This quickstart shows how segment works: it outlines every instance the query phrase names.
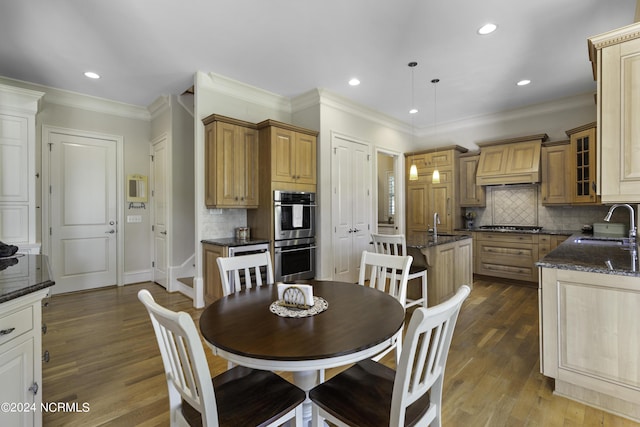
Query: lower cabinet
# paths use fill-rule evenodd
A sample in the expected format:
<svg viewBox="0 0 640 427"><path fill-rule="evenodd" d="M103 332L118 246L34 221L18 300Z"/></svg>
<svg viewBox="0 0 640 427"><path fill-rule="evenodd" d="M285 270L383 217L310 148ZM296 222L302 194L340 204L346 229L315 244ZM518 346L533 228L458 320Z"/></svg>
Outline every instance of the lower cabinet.
<svg viewBox="0 0 640 427"><path fill-rule="evenodd" d="M217 257L224 257L228 256L228 246L212 245L214 244L203 243L203 266L204 294L205 304L208 305L223 297L222 284L217 263Z"/></svg>
<svg viewBox="0 0 640 427"><path fill-rule="evenodd" d="M425 257L427 265L428 279L427 283L428 305L433 306L442 302L453 296L458 289L463 285L473 286L473 240L470 238L449 243L441 244L422 249L421 250Z"/></svg>
<svg viewBox="0 0 640 427"><path fill-rule="evenodd" d="M48 293L48 289L43 289L0 304L0 385L0 401L9 405L21 405L0 412L0 426L42 426L42 414L41 410L42 396L42 300Z"/></svg>
<svg viewBox="0 0 640 427"><path fill-rule="evenodd" d="M482 275L533 282L538 282L538 268L534 265L538 258L538 235L532 234L476 232L476 265L475 272Z"/></svg>
<svg viewBox="0 0 640 427"><path fill-rule="evenodd" d="M638 313L640 305L640 277L635 277L551 268L541 268L541 278L539 287L541 372L548 377L554 378L555 393L628 417L640 423L640 363L637 355L640 344L640 323Z"/></svg>

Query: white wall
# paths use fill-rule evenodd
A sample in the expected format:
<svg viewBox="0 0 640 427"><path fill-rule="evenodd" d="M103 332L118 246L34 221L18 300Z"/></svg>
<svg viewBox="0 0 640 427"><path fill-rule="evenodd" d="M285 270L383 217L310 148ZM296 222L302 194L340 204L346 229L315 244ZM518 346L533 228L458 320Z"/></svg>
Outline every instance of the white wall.
<svg viewBox="0 0 640 427"><path fill-rule="evenodd" d="M110 101L0 77L0 83L45 92L45 96L41 102L36 120L36 143L37 159L36 170L42 177L42 126L44 125L123 136L124 140L123 184L128 174L149 175L148 148L150 132L149 115L145 108ZM125 200L121 200L125 208L125 218L128 213L142 215L142 223L120 224L120 237L124 239L124 264L123 269L125 280L128 273L138 273L142 271L150 271L149 220L149 209L137 209L129 212ZM41 178L37 183L37 206L42 206ZM42 241L41 227L38 227L37 240ZM41 222L41 214L38 218L39 225ZM123 188L122 195L126 194Z"/></svg>

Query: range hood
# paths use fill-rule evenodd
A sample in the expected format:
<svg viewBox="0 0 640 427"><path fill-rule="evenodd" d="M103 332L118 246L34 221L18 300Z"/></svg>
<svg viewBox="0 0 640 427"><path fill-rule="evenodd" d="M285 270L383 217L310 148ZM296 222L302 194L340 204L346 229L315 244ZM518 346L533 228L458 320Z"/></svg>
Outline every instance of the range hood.
<svg viewBox="0 0 640 427"><path fill-rule="evenodd" d="M541 179L540 166L542 142L549 138L546 134L528 136L477 144L481 147L480 157L476 174L476 185L493 185L539 183Z"/></svg>

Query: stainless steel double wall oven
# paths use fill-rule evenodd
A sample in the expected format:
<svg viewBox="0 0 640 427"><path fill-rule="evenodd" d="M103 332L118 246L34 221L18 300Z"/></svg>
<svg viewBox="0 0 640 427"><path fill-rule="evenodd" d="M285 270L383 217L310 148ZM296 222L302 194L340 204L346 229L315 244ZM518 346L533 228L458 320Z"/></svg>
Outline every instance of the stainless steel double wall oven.
<svg viewBox="0 0 640 427"><path fill-rule="evenodd" d="M302 279L310 279L315 277L316 267L315 261L316 255L316 246L315 242L316 228L315 222L316 210L316 194L311 192L296 192L275 190L274 195L274 270L275 280L284 282Z"/></svg>

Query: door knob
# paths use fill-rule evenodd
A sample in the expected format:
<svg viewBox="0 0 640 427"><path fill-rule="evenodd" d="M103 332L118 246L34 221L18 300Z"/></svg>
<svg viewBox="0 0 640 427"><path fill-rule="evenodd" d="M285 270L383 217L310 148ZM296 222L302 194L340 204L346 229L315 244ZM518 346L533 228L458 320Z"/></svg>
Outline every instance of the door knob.
<svg viewBox="0 0 640 427"><path fill-rule="evenodd" d="M109 231L105 232L105 234L113 234L116 232L114 231L116 230L112 229Z"/></svg>
<svg viewBox="0 0 640 427"><path fill-rule="evenodd" d="M161 231L160 234L166 235L168 233L165 231Z"/></svg>

